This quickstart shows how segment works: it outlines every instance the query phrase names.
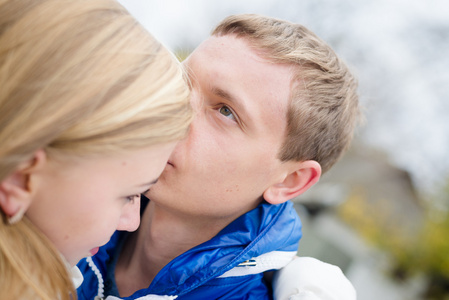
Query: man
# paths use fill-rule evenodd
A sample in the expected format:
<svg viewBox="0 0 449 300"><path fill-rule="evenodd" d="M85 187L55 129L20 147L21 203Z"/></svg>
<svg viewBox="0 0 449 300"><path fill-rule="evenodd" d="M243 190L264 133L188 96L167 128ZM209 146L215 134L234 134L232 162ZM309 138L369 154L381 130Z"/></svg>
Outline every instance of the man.
<svg viewBox="0 0 449 300"><path fill-rule="evenodd" d="M192 102L196 115L188 137L177 146L158 182L147 194L150 201L143 213L140 229L132 234L116 233L109 243L94 257L79 264L88 282L79 289L79 299L91 299L111 295L137 299L146 295L166 295L186 299L271 299L270 287L263 281L263 272L282 268L290 262L296 253L301 233L301 224L289 200L303 193L319 180L320 175L334 164L349 145L358 113L358 103L355 80L344 65L327 45L302 26L279 20L255 15L242 15L228 17L214 30L213 34L192 53L185 63L189 73L192 87Z"/></svg>

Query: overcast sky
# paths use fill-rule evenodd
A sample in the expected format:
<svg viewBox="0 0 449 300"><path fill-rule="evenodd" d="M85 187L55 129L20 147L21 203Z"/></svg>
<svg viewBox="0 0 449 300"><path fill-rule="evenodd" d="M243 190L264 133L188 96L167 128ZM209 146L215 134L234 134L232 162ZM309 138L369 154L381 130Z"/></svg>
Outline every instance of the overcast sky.
<svg viewBox="0 0 449 300"><path fill-rule="evenodd" d="M375 1L345 0L229 0L225 1L211 0L119 0L126 8L154 35L172 50L191 50L207 37L214 25L227 15L239 13L257 13L290 20L307 26L329 43L352 67L360 80L361 101L366 108L367 124L358 138L371 145L386 151L394 164L410 171L419 187L429 191L449 175L449 161L446 157L449 145L449 0L379 0Z"/></svg>

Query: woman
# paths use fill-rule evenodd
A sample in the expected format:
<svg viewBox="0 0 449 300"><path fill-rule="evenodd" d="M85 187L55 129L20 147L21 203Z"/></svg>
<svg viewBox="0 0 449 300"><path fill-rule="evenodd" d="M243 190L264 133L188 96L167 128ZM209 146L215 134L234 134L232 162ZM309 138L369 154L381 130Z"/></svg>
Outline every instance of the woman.
<svg viewBox="0 0 449 300"><path fill-rule="evenodd" d="M0 299L74 299L76 294L66 265L74 266L81 257L93 254L106 242L115 230L134 230L138 227L140 194L149 189L161 173L176 141L185 135L192 116L188 100L189 91L183 79L183 74L174 57L143 29L122 6L112 0L0 0L0 269Z"/></svg>

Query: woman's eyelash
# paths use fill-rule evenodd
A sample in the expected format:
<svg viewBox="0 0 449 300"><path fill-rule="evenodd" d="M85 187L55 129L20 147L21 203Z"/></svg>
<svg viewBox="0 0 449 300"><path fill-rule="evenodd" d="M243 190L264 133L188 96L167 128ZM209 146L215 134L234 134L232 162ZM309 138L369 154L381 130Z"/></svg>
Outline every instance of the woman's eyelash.
<svg viewBox="0 0 449 300"><path fill-rule="evenodd" d="M148 188L148 189L141 193L126 197L126 198L129 202L133 202L134 201L136 197L140 197L143 194L147 194L145 193L149 192L150 188Z"/></svg>
<svg viewBox="0 0 449 300"><path fill-rule="evenodd" d="M140 194L136 194L136 195L126 197L126 198L129 202L133 202L134 201L136 197L140 197Z"/></svg>

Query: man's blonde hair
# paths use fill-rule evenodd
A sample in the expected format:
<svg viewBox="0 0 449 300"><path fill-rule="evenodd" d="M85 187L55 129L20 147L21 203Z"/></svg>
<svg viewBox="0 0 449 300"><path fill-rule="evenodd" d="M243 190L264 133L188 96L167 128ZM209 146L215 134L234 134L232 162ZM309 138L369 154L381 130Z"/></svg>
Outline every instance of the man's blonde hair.
<svg viewBox="0 0 449 300"><path fill-rule="evenodd" d="M287 131L285 139L279 153L279 159L283 161L295 160L296 161L314 160L321 164L323 172L328 170L340 157L349 146L359 114L359 110L356 80L347 67L337 56L329 46L304 26L273 18L251 14L228 16L214 30L212 34L216 36L233 35L245 39L254 50L263 58L274 63L287 64L293 66L293 80L290 95L290 103L287 114Z"/></svg>
<svg viewBox="0 0 449 300"><path fill-rule="evenodd" d="M113 0L0 0L0 181L4 180L23 162L29 160L38 149L44 149L50 158L55 156L68 157L101 156L177 140L185 136L192 117L192 112L189 103L189 89L184 79L184 74L178 61L160 43L150 36L120 4ZM0 212L0 291L2 299L73 299L76 295L67 272L58 252L49 242L26 218L17 224L7 225L5 213Z"/></svg>

